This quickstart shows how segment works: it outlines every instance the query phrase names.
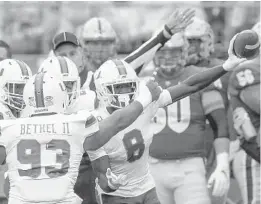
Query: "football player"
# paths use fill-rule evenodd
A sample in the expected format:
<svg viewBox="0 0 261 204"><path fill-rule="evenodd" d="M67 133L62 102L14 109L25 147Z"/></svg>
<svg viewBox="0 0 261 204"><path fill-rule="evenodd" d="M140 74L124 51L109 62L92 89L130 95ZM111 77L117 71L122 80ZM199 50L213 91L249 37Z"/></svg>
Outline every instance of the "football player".
<svg viewBox="0 0 261 204"><path fill-rule="evenodd" d="M173 203L191 203L189 202L205 204L210 203L205 175L206 173L204 161L205 157L205 140L204 136L205 130L205 122L207 117L212 122L217 129L218 133L214 143L218 157L219 164L213 176L215 183L213 192L216 196L220 196L229 187L229 182L227 178L228 164L227 158L228 154L228 134L224 103L222 97L217 89L212 85L201 91L188 96L181 100L166 107L159 109L151 123L154 135L150 148L150 168L156 184L156 189L161 203L171 204ZM189 49L189 45L187 40L183 33L178 33L171 38L156 54L154 61L154 70L156 70L156 80L162 88L167 88L177 84L189 77L197 73L201 73L204 69L193 66L185 67ZM169 172L167 175L159 172ZM218 173L221 179L217 179L217 175ZM224 169L225 173L221 173Z"/></svg>
<svg viewBox="0 0 261 204"><path fill-rule="evenodd" d="M228 60L222 65L201 72L192 76L176 85L168 87L162 92L158 101L150 105L137 120L124 130L120 132L101 148L99 152L89 152L90 159L97 174L101 199L104 204L135 203L160 203L157 197L153 179L150 173L148 161L149 146L153 135L153 129L150 128L150 122L157 110L184 98L206 87L228 71L233 69L247 59L239 59L232 53L232 49L235 37L231 40L228 52L229 56ZM95 74L95 83L97 90L97 94L101 101L96 117L101 121L109 117L113 112L131 104L133 99L140 95L137 91L138 79L131 66L122 60L109 60L100 67ZM213 190L219 192L220 185L226 185L226 173L227 167L226 163L221 160L220 165L217 169L212 177L212 181L217 181ZM219 158L225 158L225 162L228 156L224 151ZM219 177L223 179L216 179Z"/></svg>
<svg viewBox="0 0 261 204"><path fill-rule="evenodd" d="M5 59L0 62L0 120L9 120L18 118L21 116L26 116L24 109L25 104L22 99L22 95L25 84L32 75L31 70L28 65L21 61L13 59ZM0 172L0 180L2 185L0 185L0 192L1 200L6 200L6 197L8 197L8 187L4 190L4 185L5 181L4 174L7 170L7 166L5 165L0 167L1 171ZM6 184L8 185L8 181Z"/></svg>
<svg viewBox="0 0 261 204"><path fill-rule="evenodd" d="M0 123L1 130L0 149L0 163L2 164L6 162L8 166L8 174L11 186L9 197L9 204L42 203L69 203L73 204L81 202L79 198L74 192L73 187L76 180L81 159L84 151L94 151L102 146L121 130L130 125L143 111L152 101L157 100L161 92L160 88L154 83L140 84L139 90L145 96L136 98L134 103L124 109L117 111L106 120L99 123L97 121L89 111L85 111L69 114L63 114L69 102L69 98L67 93L66 88L61 80L44 72L39 72L28 81L24 89L23 98L27 107L29 108L29 118L22 118L15 121L9 120L5 120Z"/></svg>
<svg viewBox="0 0 261 204"><path fill-rule="evenodd" d="M223 60L215 58L213 55L215 50L214 49L214 45L215 41L214 37L214 33L211 27L207 22L203 20L198 18L194 18L193 23L188 26L185 30L185 35L189 42L189 49L187 61L187 67L194 66L208 68L223 63ZM234 146L236 136L233 126L232 118L232 114L229 105L229 101L227 97L227 90L230 73L227 73L218 80L214 82L214 86L218 89L223 99L225 107L228 120L229 136L232 141L230 144L231 147ZM207 174L208 178L214 170L216 166L216 156L213 144L214 139L217 135L216 128L211 125L208 120L206 120L207 124L205 133L206 143L205 147L206 149L207 162L206 166ZM211 197L212 203L223 203L225 199L226 194L223 199L214 197L215 196L210 195Z"/></svg>
<svg viewBox="0 0 261 204"><path fill-rule="evenodd" d="M241 147L235 156L233 163L233 173L239 185L244 204L251 203L260 203L260 55L256 59L243 63L232 72L229 82L229 92L230 100L233 110L234 125L238 135L241 135ZM260 33L260 23L253 27L259 35Z"/></svg>
<svg viewBox="0 0 261 204"><path fill-rule="evenodd" d="M83 47L83 50L87 58L91 65L91 70L94 72L106 61L111 58L115 58L117 54L117 38L116 33L109 22L104 18L100 18L94 17L87 21L83 26L83 28L80 34L80 40Z"/></svg>
<svg viewBox="0 0 261 204"><path fill-rule="evenodd" d="M194 11L190 9L182 11L176 10L169 18L164 28L158 33L138 49L126 57L125 61L131 64L131 66L135 69L137 73L141 70L144 64L152 59L157 49L159 49L172 35L180 30L182 30L191 23L191 19L194 15ZM95 71L98 67L94 68L91 62L94 60L87 60L85 59L83 50L76 36L68 32L64 32L54 37L53 44L53 48L55 56L65 56L74 61L77 66L81 80L81 89L84 93L87 89L95 90L93 74L91 70ZM106 20L98 20L101 18L94 18L88 26L88 30L85 29L83 34L89 36L89 40L92 38L91 44L93 49L94 55L97 55L95 59L99 61L97 53L106 35L113 32L109 24ZM83 162L80 167L79 182L77 180L75 187L78 194L81 194L81 197L89 199L95 194L92 191L92 195L87 195L88 191L85 189L93 189L93 185L90 184L90 180L94 182L92 170L89 159L85 153L83 158ZM115 55L116 41L109 41L107 44L110 55ZM99 27L97 22L107 24ZM86 187L85 183L87 183L91 187ZM87 52L93 52L89 48ZM91 33L86 33L89 29ZM85 42L82 47L86 47ZM92 57L91 53L88 58ZM82 37L80 41L84 41ZM101 30L98 28L104 28Z"/></svg>

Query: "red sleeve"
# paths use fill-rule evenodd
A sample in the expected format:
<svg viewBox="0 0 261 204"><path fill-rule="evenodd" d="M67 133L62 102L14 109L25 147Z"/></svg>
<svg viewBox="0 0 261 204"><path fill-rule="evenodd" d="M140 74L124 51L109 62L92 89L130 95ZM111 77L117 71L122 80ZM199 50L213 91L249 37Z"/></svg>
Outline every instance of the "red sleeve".
<svg viewBox="0 0 261 204"><path fill-rule="evenodd" d="M249 86L240 91L240 95L239 95L241 100L252 110L257 113L260 114L260 84L256 84L256 85Z"/></svg>

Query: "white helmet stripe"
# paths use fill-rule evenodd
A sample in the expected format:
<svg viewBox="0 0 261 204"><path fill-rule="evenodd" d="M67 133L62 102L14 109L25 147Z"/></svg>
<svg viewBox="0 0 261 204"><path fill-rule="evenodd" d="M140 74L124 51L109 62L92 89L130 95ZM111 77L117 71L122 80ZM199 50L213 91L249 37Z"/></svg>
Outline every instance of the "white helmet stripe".
<svg viewBox="0 0 261 204"><path fill-rule="evenodd" d="M68 75L69 72L67 63L64 57L58 56L57 58L59 62L61 70L62 75L63 74L67 73Z"/></svg>
<svg viewBox="0 0 261 204"><path fill-rule="evenodd" d="M19 65L23 76L29 76L29 74L26 66L24 62L17 60L16 61Z"/></svg>
<svg viewBox="0 0 261 204"><path fill-rule="evenodd" d="M116 60L112 60L115 64L120 75L121 76L126 76L127 75L127 71L125 67L125 66L122 61L115 59Z"/></svg>

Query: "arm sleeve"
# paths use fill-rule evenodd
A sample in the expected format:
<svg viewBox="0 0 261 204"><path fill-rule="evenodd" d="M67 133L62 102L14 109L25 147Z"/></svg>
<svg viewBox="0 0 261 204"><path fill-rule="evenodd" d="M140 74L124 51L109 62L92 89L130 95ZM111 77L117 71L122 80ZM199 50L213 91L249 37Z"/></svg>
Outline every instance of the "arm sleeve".
<svg viewBox="0 0 261 204"><path fill-rule="evenodd" d="M207 91L202 93L202 97L201 98L202 104L204 111L205 115L207 115L213 111L218 109L225 108L225 107L222 96L221 95L217 90L210 90L212 91Z"/></svg>
<svg viewBox="0 0 261 204"><path fill-rule="evenodd" d="M102 147L96 150L91 151L87 151L88 154L91 161L93 161L97 159L106 155L107 155L107 154L104 148Z"/></svg>
<svg viewBox="0 0 261 204"><path fill-rule="evenodd" d="M99 132L99 125L97 120L92 114L88 114L90 115L86 117L86 120L84 120L84 126L83 131L82 133L84 138L86 138L91 136L98 132Z"/></svg>
<svg viewBox="0 0 261 204"><path fill-rule="evenodd" d="M172 103L172 100L170 92L166 89L164 90L163 90L158 100L157 99L158 107L160 108L164 107Z"/></svg>
<svg viewBox="0 0 261 204"><path fill-rule="evenodd" d="M145 64L149 63L153 58L157 50L165 44L169 39L165 38L163 34L163 32L162 30L159 34L154 36L146 42L140 47L125 58L124 60L128 63L136 70L141 67ZM142 71L141 70L140 68L138 72Z"/></svg>
<svg viewBox="0 0 261 204"><path fill-rule="evenodd" d="M240 91L240 98L250 109L259 114L260 114L260 84L255 84L257 85L254 85L247 87Z"/></svg>

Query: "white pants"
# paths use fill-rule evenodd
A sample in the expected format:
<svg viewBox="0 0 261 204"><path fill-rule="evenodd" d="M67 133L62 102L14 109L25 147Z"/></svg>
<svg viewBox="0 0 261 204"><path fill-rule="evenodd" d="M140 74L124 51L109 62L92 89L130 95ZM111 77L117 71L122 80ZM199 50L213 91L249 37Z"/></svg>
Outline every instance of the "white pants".
<svg viewBox="0 0 261 204"><path fill-rule="evenodd" d="M260 195L261 197L260 190L261 190L260 185L260 164L246 154L244 150L239 150L235 155L233 163L233 173L238 183L240 189L244 204L260 204Z"/></svg>
<svg viewBox="0 0 261 204"><path fill-rule="evenodd" d="M59 202L55 201L56 202L41 202L41 204L80 204L82 203L82 199L78 196L75 194L74 193L74 197L69 199L63 200ZM8 204L34 204L31 202L25 202L15 198L9 197L9 199ZM48 193L47 191L46 193Z"/></svg>
<svg viewBox="0 0 261 204"><path fill-rule="evenodd" d="M202 158L198 157L196 158L191 158L180 160L158 160L154 158L150 158L150 169L152 174L155 181L157 194L161 204L210 204L210 200L206 182L206 172L204 162Z"/></svg>

